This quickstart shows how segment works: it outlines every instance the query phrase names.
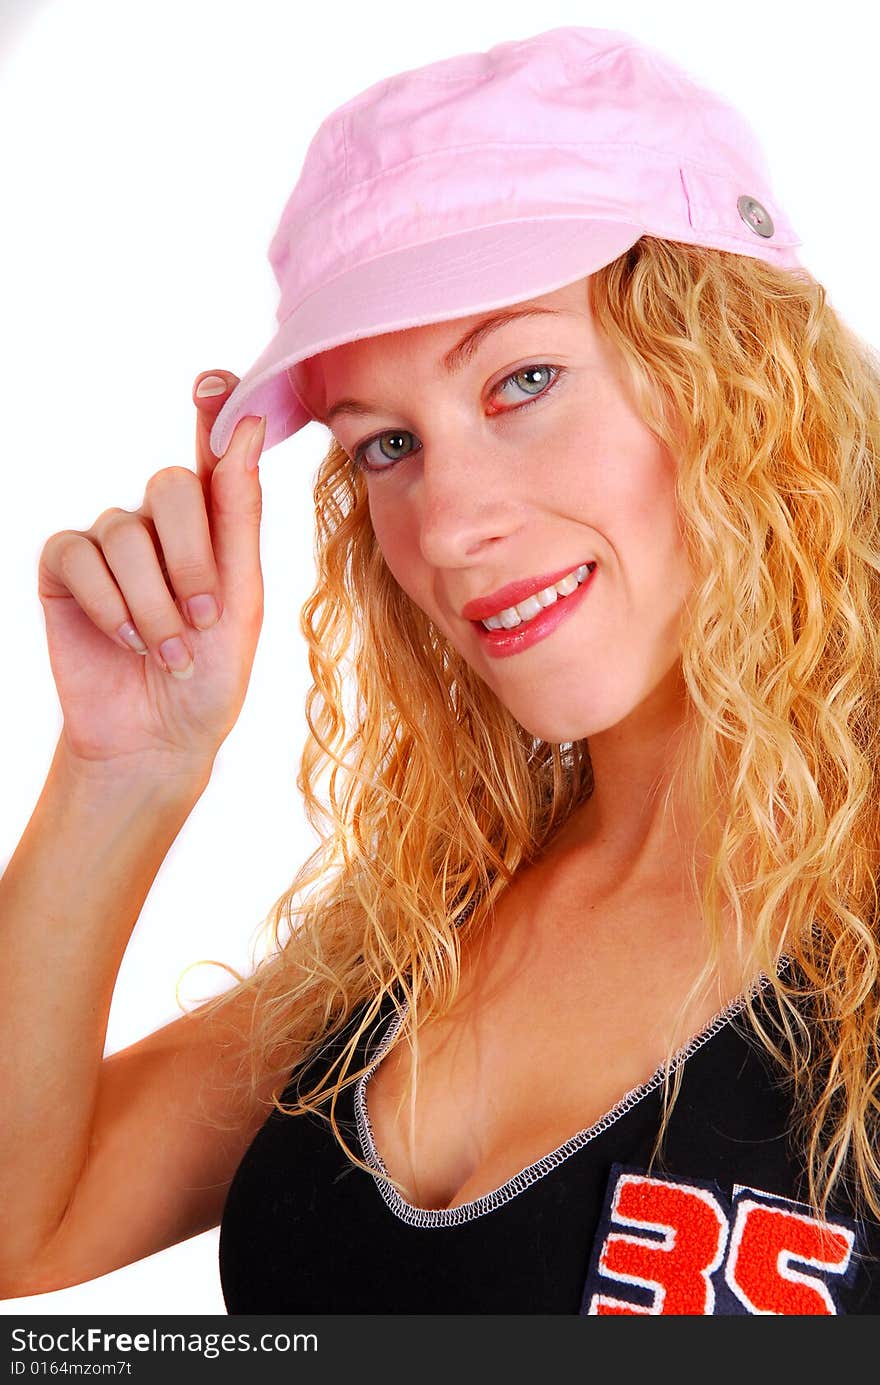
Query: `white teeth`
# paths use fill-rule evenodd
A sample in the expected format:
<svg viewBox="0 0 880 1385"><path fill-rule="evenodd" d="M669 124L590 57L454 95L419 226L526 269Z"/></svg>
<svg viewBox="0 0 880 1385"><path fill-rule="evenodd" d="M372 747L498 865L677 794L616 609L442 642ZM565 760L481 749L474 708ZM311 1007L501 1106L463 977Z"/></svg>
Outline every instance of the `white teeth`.
<svg viewBox="0 0 880 1385"><path fill-rule="evenodd" d="M578 579L575 574L571 574L556 585L560 595L567 595L576 589L579 584Z"/></svg>
<svg viewBox="0 0 880 1385"><path fill-rule="evenodd" d="M542 603L538 600L536 594L517 604L516 609L523 621L531 618L543 609Z"/></svg>
<svg viewBox="0 0 880 1385"><path fill-rule="evenodd" d="M541 591L481 622L484 627L490 630L503 628L511 629L535 616L544 608L554 603L560 596L564 597L570 594L584 581L590 570L588 564L583 564L559 582Z"/></svg>

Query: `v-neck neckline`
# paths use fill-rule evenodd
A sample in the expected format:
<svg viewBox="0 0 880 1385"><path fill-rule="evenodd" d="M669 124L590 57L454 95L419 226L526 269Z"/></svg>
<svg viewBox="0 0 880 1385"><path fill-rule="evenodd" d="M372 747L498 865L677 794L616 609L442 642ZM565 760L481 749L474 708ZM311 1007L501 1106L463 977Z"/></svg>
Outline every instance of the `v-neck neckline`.
<svg viewBox="0 0 880 1385"><path fill-rule="evenodd" d="M409 1225L420 1227L453 1226L483 1216L520 1194L602 1133L647 1097L664 1080L665 1063L659 1064L650 1077L627 1092L597 1120L515 1174L495 1189L456 1206L436 1209L423 1208L409 1202L394 1187L376 1144L367 1106L366 1087L407 1016L408 1004L402 1010L393 1015L382 1037L374 1060L354 1086L354 1106L360 1145L366 1163L375 1171L378 1190L391 1211ZM688 1040L672 1057L669 1069L671 1074L744 1009L749 998L772 983L763 971L756 981L714 1016L704 1028ZM783 954L777 968L777 976L788 966L790 958Z"/></svg>

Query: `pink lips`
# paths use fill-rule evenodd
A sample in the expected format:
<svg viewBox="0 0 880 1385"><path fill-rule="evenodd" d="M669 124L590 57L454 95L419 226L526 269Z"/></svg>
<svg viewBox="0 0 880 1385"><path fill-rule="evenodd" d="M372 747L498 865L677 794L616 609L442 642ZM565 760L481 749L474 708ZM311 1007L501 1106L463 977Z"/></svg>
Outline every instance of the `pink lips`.
<svg viewBox="0 0 880 1385"><path fill-rule="evenodd" d="M556 571L510 583L485 597L477 598L465 604L461 612L463 618L478 621L489 618L504 609L514 605L558 582L585 563L589 566L593 560L585 559Z"/></svg>
<svg viewBox="0 0 880 1385"><path fill-rule="evenodd" d="M524 652L539 642L545 640L563 622L572 618L591 590L596 577L596 563L590 563L587 577L571 594L550 604L531 619L509 629L501 628L489 631L481 622L474 623L477 637L487 656L493 659L502 659Z"/></svg>

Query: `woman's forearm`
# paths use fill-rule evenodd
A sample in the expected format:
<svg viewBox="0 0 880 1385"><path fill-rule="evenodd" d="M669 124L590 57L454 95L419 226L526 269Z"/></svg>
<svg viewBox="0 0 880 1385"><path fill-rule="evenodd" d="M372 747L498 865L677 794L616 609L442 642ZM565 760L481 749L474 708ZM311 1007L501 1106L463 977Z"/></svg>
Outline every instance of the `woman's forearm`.
<svg viewBox="0 0 880 1385"><path fill-rule="evenodd" d="M126 946L161 863L210 779L210 766L152 777L86 769L70 761L60 739L45 783L30 820L0 880L0 1112L0 1278L11 1274L46 1242L62 1218L85 1162L113 991Z"/></svg>

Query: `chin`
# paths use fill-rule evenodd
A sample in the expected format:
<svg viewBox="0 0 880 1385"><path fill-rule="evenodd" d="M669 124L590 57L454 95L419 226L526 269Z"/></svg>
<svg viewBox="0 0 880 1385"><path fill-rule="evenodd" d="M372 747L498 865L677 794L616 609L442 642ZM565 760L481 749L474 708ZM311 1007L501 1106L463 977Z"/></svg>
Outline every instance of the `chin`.
<svg viewBox="0 0 880 1385"><path fill-rule="evenodd" d="M512 714L521 726L531 735L550 744L564 744L586 739L600 728L591 723L585 725L583 720L554 719L549 721L518 716L514 711Z"/></svg>
<svg viewBox="0 0 880 1385"><path fill-rule="evenodd" d="M633 709L633 704L618 696L592 708L562 707L521 709L523 713L508 704L508 709L523 728L532 735L550 744L560 744L586 740L622 723Z"/></svg>

